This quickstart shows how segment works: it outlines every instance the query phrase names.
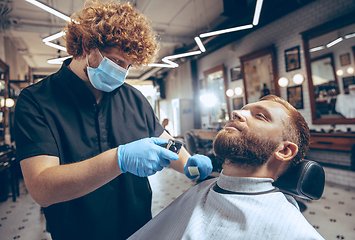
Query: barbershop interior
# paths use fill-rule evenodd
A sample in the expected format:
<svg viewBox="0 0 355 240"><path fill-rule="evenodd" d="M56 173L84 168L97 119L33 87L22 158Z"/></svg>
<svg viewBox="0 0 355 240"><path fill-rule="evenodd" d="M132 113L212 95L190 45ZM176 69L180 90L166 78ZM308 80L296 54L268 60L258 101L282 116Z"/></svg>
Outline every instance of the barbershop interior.
<svg viewBox="0 0 355 240"><path fill-rule="evenodd" d="M160 46L156 61L140 68L131 67L125 81L140 91L149 102L157 118L167 132L183 145L191 155L200 154L211 157L213 169L208 178L218 177L223 167L213 151L213 142L217 134L233 116L233 111L241 109L244 105L257 102L263 96L272 94L287 100L306 119L310 132L310 144L304 160L314 163L314 175L310 178L300 173L286 180L285 190L282 184L279 188L295 198L304 217L325 240L355 239L355 0L132 0L128 0L138 11L148 16L157 35ZM16 102L22 90L59 70L64 60L71 58L66 49L63 29L73 13L83 8L85 0L1 0L0 62L0 239L52 240L41 205L34 201L26 187L17 157L14 133L14 122ZM152 217L157 215L187 190L204 180L190 178L168 167L148 177L152 191ZM288 189L288 183L295 181L296 189Z"/></svg>

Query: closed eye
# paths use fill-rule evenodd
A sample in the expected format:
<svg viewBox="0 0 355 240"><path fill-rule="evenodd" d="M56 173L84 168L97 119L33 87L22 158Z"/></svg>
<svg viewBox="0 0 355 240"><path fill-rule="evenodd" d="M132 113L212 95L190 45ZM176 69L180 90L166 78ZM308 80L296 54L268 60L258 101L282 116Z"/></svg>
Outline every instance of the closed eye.
<svg viewBox="0 0 355 240"><path fill-rule="evenodd" d="M266 116L265 115L261 113L257 113L256 115L259 119L260 118L264 120L268 120Z"/></svg>

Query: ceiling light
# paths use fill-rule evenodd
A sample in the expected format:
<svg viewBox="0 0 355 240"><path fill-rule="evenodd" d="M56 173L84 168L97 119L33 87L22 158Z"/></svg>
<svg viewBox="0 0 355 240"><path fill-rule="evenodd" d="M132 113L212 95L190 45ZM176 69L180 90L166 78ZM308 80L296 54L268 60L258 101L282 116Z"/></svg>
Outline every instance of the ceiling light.
<svg viewBox="0 0 355 240"><path fill-rule="evenodd" d="M257 0L255 11L253 20L253 24L254 26L258 25L259 21L260 14L263 2L263 0Z"/></svg>
<svg viewBox="0 0 355 240"><path fill-rule="evenodd" d="M162 61L170 65L175 68L176 67L180 66L178 64L167 59L166 58L166 57L162 59Z"/></svg>
<svg viewBox="0 0 355 240"><path fill-rule="evenodd" d="M201 51L198 50L198 51L189 52L181 54L173 55L164 57L163 59L174 59L184 57L190 56L194 55L201 54Z"/></svg>
<svg viewBox="0 0 355 240"><path fill-rule="evenodd" d="M234 91L235 91L235 94L239 96L240 95L244 92L243 91L241 87L236 87Z"/></svg>
<svg viewBox="0 0 355 240"><path fill-rule="evenodd" d="M198 46L201 51L201 52L205 52L206 50L200 38L199 37L195 37L194 39L196 42Z"/></svg>
<svg viewBox="0 0 355 240"><path fill-rule="evenodd" d="M176 67L169 64L163 64L155 63L151 63L149 64L148 65L148 66L153 67L165 67L170 68L174 68Z"/></svg>
<svg viewBox="0 0 355 240"><path fill-rule="evenodd" d="M67 52L66 48L62 46L49 42L44 42L45 44L51 47L56 48L63 51Z"/></svg>
<svg viewBox="0 0 355 240"><path fill-rule="evenodd" d="M347 69L347 73L349 74L353 74L354 72L354 68L350 67Z"/></svg>
<svg viewBox="0 0 355 240"><path fill-rule="evenodd" d="M345 34L345 39L349 39L350 38L355 37L355 33L351 33L346 35Z"/></svg>
<svg viewBox="0 0 355 240"><path fill-rule="evenodd" d="M41 40L44 42L48 42L56 39L61 37L65 35L65 32L61 31L62 32L57 33L43 39Z"/></svg>
<svg viewBox="0 0 355 240"><path fill-rule="evenodd" d="M252 28L254 26L251 24L247 25L246 25L238 27L226 29L212 32L200 34L199 38L200 37L201 38L217 35L225 33L234 32L232 31L237 31L241 30L248 29Z"/></svg>
<svg viewBox="0 0 355 240"><path fill-rule="evenodd" d="M329 48L342 41L343 39L344 38L340 37L331 42L326 45L327 48Z"/></svg>
<svg viewBox="0 0 355 240"><path fill-rule="evenodd" d="M205 106L210 107L214 106L217 102L217 98L213 94L209 93L210 94L205 94L201 95L199 99L200 99L200 100Z"/></svg>
<svg viewBox="0 0 355 240"><path fill-rule="evenodd" d="M308 51L313 52L318 51L323 49L326 47L322 46L320 46L312 48Z"/></svg>
<svg viewBox="0 0 355 240"><path fill-rule="evenodd" d="M73 56L68 56L59 58L53 59L51 59L47 60L47 63L52 64L62 64L64 61L65 60L72 57Z"/></svg>
<svg viewBox="0 0 355 240"><path fill-rule="evenodd" d="M226 92L226 94L228 97L232 97L234 95L234 91L232 89L228 89Z"/></svg>
<svg viewBox="0 0 355 240"><path fill-rule="evenodd" d="M295 74L293 78L293 82L296 84L302 84L304 80L304 78L302 74Z"/></svg>
<svg viewBox="0 0 355 240"><path fill-rule="evenodd" d="M344 73L344 71L340 69L341 70L339 70L335 73L339 76L342 76Z"/></svg>
<svg viewBox="0 0 355 240"><path fill-rule="evenodd" d="M284 87L286 87L288 85L289 81L287 78L283 77L281 77L278 81L279 86Z"/></svg>
<svg viewBox="0 0 355 240"><path fill-rule="evenodd" d="M70 17L69 17L58 11L42 3L35 0L25 0L28 2L48 12L64 20L69 22L70 21Z"/></svg>

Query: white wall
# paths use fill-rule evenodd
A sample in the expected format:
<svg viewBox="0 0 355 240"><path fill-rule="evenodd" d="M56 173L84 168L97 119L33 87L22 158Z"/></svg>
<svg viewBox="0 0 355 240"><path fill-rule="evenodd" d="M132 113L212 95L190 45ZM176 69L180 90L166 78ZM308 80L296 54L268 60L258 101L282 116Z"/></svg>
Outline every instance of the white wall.
<svg viewBox="0 0 355 240"><path fill-rule="evenodd" d="M0 33L0 58L4 63L5 61L5 50L4 37L4 33Z"/></svg>
<svg viewBox="0 0 355 240"><path fill-rule="evenodd" d="M191 68L190 61L188 61L182 64L177 68L170 70L168 74L164 79L165 87L166 99L162 99L159 104L160 106L160 123L165 117L169 118L169 124L167 128L172 135L174 135L176 124L173 120L173 116L172 105L171 101L174 99L187 99L192 100L194 95L192 87ZM185 123L183 122L179 124L186 124L193 127L193 123ZM183 135L185 133L179 133Z"/></svg>
<svg viewBox="0 0 355 240"><path fill-rule="evenodd" d="M18 52L16 48L12 42L9 38L5 37L4 39L4 43L3 45L5 49L5 59L2 60L9 66L9 76L10 80L25 80L25 75L28 75L29 69L29 67L26 62L23 58Z"/></svg>
<svg viewBox="0 0 355 240"><path fill-rule="evenodd" d="M276 51L276 58L279 77L287 77L290 81L295 73L300 73L306 77L306 70L303 52L302 38L300 33L304 31L341 16L355 10L355 2L352 0L319 0L309 4L304 7L293 12L282 18L271 23L266 26L251 33L240 40L226 46L206 56L198 61L198 65L199 79L203 79L203 71L211 68L222 63L225 65L228 82L228 88L234 89L238 83L230 81L230 69L240 65L239 57L257 50L274 44ZM301 69L295 70L290 72L286 72L284 55L284 51L295 46L300 46L301 54ZM319 130L322 128L327 131L331 125L312 125L307 79L304 80L303 87L304 109L300 109L301 114L304 116L311 129ZM340 124L336 127L344 131L348 128L355 130L355 124L349 125ZM280 93L282 98L287 99L287 95L286 88L281 88ZM230 99L230 105L232 108L232 99Z"/></svg>

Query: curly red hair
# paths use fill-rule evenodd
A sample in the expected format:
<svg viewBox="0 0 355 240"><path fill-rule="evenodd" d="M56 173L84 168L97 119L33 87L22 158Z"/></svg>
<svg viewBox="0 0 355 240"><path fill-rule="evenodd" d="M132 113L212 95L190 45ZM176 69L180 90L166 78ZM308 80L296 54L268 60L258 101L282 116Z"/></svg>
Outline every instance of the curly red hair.
<svg viewBox="0 0 355 240"><path fill-rule="evenodd" d="M83 44L87 50L96 49L103 50L114 47L120 49L126 57L132 59L135 66L141 66L149 63L155 60L158 48L158 44L156 40L156 35L152 28L151 20L146 16L137 12L133 6L128 2L111 1L103 3L98 0L89 0L84 3L84 8L71 16L72 21L68 22L64 30L66 33L65 39L68 53L75 58L79 58L84 57Z"/></svg>

